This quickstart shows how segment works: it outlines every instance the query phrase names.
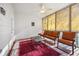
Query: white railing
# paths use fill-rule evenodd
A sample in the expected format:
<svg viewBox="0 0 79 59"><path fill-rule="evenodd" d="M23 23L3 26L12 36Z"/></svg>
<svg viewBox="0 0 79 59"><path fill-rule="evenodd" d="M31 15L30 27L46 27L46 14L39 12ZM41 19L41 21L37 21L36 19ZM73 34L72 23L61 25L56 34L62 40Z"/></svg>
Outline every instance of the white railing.
<svg viewBox="0 0 79 59"><path fill-rule="evenodd" d="M6 56L11 48L13 44L13 42L17 39L19 39L16 37L23 35L24 33L25 32L21 32L18 34L13 36L9 42L2 50L0 54L0 56Z"/></svg>
<svg viewBox="0 0 79 59"><path fill-rule="evenodd" d="M0 54L0 56L6 56L9 51L9 49L10 49L12 45L15 40L15 35L10 41L2 50Z"/></svg>

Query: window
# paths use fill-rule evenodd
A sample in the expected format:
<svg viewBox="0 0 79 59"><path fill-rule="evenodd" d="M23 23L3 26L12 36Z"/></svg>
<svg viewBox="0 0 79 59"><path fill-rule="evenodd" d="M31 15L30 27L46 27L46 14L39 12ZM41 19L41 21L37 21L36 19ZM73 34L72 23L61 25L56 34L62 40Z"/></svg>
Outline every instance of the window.
<svg viewBox="0 0 79 59"><path fill-rule="evenodd" d="M52 14L48 16L48 30L51 31L55 31L55 14Z"/></svg>
<svg viewBox="0 0 79 59"><path fill-rule="evenodd" d="M69 31L69 8L65 8L65 9L58 11L56 17L56 30L59 31Z"/></svg>

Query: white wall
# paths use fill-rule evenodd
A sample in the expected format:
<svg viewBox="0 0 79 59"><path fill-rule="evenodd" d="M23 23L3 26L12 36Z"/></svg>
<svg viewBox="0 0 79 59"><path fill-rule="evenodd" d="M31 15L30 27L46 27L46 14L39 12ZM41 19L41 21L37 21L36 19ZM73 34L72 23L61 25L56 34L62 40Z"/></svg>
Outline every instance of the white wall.
<svg viewBox="0 0 79 59"><path fill-rule="evenodd" d="M16 14L14 15L16 15L15 18L15 35L18 35L16 37L17 39L21 38L25 38L33 36L37 36L40 31L41 33L42 27L42 22L41 17L40 17L36 14L29 14L31 15L27 14L23 13L24 14L20 13L22 14L18 13ZM35 26L31 26L31 22L35 22Z"/></svg>
<svg viewBox="0 0 79 59"><path fill-rule="evenodd" d="M10 40L13 34L11 34L11 33L13 29L12 30L13 26L11 23L12 23L11 20L14 20L13 12L14 14L13 9L11 4L5 4L7 3L4 4L0 3L0 7L3 7L5 9L6 13L6 15L2 15L0 12L0 49L3 49L6 45L6 43L7 45Z"/></svg>

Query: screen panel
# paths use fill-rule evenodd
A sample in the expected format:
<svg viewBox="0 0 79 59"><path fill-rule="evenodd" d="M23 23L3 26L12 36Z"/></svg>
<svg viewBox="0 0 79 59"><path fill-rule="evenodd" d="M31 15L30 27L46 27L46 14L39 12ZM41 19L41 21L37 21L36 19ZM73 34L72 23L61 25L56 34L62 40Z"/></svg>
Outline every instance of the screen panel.
<svg viewBox="0 0 79 59"><path fill-rule="evenodd" d="M79 31L79 4L74 4L76 5L71 6L71 31Z"/></svg>
<svg viewBox="0 0 79 59"><path fill-rule="evenodd" d="M70 27L69 22L69 8L66 8L62 10L57 12L56 19L56 31L69 31L69 25Z"/></svg>
<svg viewBox="0 0 79 59"><path fill-rule="evenodd" d="M51 31L55 31L55 14L52 14L48 16L48 30Z"/></svg>
<svg viewBox="0 0 79 59"><path fill-rule="evenodd" d="M47 17L46 17L42 19L42 26L43 30L47 30Z"/></svg>

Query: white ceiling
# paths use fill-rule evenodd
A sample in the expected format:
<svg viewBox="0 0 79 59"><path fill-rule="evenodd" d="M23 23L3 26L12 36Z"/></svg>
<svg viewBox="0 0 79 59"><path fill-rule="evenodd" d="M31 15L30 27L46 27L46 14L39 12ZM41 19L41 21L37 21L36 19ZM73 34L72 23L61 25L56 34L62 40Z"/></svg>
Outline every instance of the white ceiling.
<svg viewBox="0 0 79 59"><path fill-rule="evenodd" d="M27 15L39 13L40 15L40 3L15 3L14 5L13 3L15 13L20 13L23 14L21 13L25 14L29 14ZM61 9L70 4L71 3L44 3L44 4L48 9L52 9L53 10L49 11L43 15L45 16L56 11Z"/></svg>

